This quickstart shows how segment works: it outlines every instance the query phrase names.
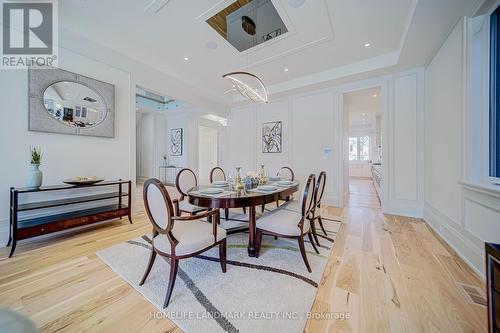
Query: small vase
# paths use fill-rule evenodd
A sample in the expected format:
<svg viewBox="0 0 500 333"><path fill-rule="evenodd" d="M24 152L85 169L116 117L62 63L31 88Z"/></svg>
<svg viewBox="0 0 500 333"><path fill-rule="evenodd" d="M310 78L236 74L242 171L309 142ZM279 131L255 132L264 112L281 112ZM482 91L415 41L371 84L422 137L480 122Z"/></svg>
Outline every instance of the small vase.
<svg viewBox="0 0 500 333"><path fill-rule="evenodd" d="M42 184L43 177L43 173L39 169L40 164L30 164L29 169L27 173L27 176L26 185L28 188L35 189L39 188Z"/></svg>

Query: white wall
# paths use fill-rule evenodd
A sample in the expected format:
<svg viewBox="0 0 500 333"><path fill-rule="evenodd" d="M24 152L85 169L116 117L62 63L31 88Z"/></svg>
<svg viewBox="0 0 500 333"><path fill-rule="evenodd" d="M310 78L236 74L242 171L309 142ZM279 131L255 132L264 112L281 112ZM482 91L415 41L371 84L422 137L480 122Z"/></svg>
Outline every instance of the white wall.
<svg viewBox="0 0 500 333"><path fill-rule="evenodd" d="M62 180L71 178L77 175L86 176L94 175L108 179L131 179L131 169L130 140L131 134L135 136L135 130L131 132L130 119L131 102L130 77L128 73L62 49L60 53L59 62L61 68L113 84L115 88L115 137L111 139L31 132L27 128L28 111L27 88L27 70L2 70L0 77L0 87L2 106L0 129L1 142L0 147L0 156L2 156L2 171L0 175L0 220L1 229L0 242L2 246L7 238L8 228L9 204L8 188L12 186L16 187L25 186L25 175L29 161L29 145L39 146L43 152L43 156L41 168L44 174L43 184L61 184Z"/></svg>
<svg viewBox="0 0 500 333"><path fill-rule="evenodd" d="M285 165L292 167L296 172L299 179L303 179L310 173L317 173L323 170L327 172L327 191L325 195L326 202L338 206L344 206L344 172L342 134L344 119L341 97L343 93L379 86L381 88L384 147L387 151L383 169L385 176L385 196L383 212L422 217L423 188L420 184L423 183L422 165L423 111L423 69L418 69L389 76L289 96L273 100L268 104L254 104L236 107L231 110L229 129L228 167L242 166L244 170L257 170L261 163L267 166L270 173ZM283 121L283 152L279 154L263 154L261 144L262 122ZM332 154L325 154L325 149L332 149Z"/></svg>
<svg viewBox="0 0 500 333"><path fill-rule="evenodd" d="M0 155L3 163L0 175L0 207L0 246L6 243L8 235L9 200L8 189L12 186L17 187L24 186L27 167L29 160L29 145L39 145L45 153L41 168L44 173L44 184L60 184L62 180L77 175L94 175L110 179L135 179L136 165L135 88L139 85L180 99L214 114L225 114L225 107L197 95L195 89L145 64L137 62L102 45L96 44L74 33L61 29L60 34L59 67L77 73L110 83L115 86L115 138L110 139L30 132L27 129L28 109L27 96L27 72L20 70L2 70L0 74L0 99L2 103L2 109L0 125ZM197 147L197 141L189 141L192 146Z"/></svg>
<svg viewBox="0 0 500 333"><path fill-rule="evenodd" d="M466 102L471 94L476 94L481 84L476 84L473 90L469 88L467 72L467 66L475 66L476 74L480 74L483 55L471 57L471 63L467 63L467 50L472 45L468 40L475 35L485 42L483 56L488 53L487 40L481 36L489 31L487 24L481 27L485 30L469 31L472 27L465 18L458 23L426 69L425 147L425 197L424 218L460 255L478 271L484 272L484 241L500 242L500 188L486 183L480 167L470 168L470 165L485 164L488 158L481 155L486 143L481 139L487 131L487 127L474 123L487 113L487 103L480 103L480 99L470 98L476 102L469 106ZM487 77L484 77L484 87L487 87Z"/></svg>
<svg viewBox="0 0 500 333"><path fill-rule="evenodd" d="M324 169L327 173L327 187L324 200L331 203L338 203L338 178L334 170L333 155L323 155L324 148L333 149L336 142L333 129L338 116L334 111L334 97L332 91L321 91L273 100L268 104L256 104L232 109L229 121L229 156L226 168L242 167L244 173L250 170L260 170L260 164L264 164L269 174L274 176L282 166L289 166L293 169L297 179L303 180L311 173L318 173ZM282 153L262 153L262 123L282 121Z"/></svg>

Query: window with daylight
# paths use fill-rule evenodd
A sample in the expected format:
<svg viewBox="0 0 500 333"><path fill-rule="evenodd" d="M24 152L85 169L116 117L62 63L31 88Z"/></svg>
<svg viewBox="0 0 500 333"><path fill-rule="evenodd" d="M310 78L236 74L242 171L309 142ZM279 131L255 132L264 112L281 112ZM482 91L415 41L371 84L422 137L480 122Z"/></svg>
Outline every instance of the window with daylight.
<svg viewBox="0 0 500 333"><path fill-rule="evenodd" d="M369 161L370 141L368 136L361 136L359 137L349 137L349 161Z"/></svg>
<svg viewBox="0 0 500 333"><path fill-rule="evenodd" d="M491 16L490 29L490 99L489 126L489 176L496 179L500 179L500 21L500 7L498 7Z"/></svg>

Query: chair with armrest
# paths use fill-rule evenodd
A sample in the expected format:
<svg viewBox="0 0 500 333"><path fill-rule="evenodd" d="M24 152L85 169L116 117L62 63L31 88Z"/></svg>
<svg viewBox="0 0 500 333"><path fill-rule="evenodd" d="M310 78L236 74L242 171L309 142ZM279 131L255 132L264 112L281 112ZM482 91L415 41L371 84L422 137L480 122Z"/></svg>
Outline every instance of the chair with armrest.
<svg viewBox="0 0 500 333"><path fill-rule="evenodd" d="M145 209L153 228L152 249L146 269L139 285L143 285L151 270L157 255L168 258L170 263L170 271L167 291L163 308L167 307L171 297L177 274L179 260L192 257L206 251L215 246L219 246L219 259L223 273L226 273L226 230L217 225L219 218L219 210L215 209L193 216L174 216L174 210L172 202L166 189L158 179L149 179L144 184L143 190ZM212 223L200 220L202 217L212 221Z"/></svg>
<svg viewBox="0 0 500 333"><path fill-rule="evenodd" d="M313 240L310 220L307 218L311 212L313 204L315 177L312 173L308 178L302 196L302 208L301 213L284 209L277 209L263 215L256 223L256 236L257 246L256 256L259 257L262 244L262 236L266 235L297 239L302 257L308 271L311 273L312 271L308 262L304 244L304 236L307 235L315 251L320 254Z"/></svg>
<svg viewBox="0 0 500 333"><path fill-rule="evenodd" d="M328 236L322 222L321 213L321 203L325 188L326 184L326 171L321 171L318 177L315 188L314 193L314 199L313 204L310 215L308 217L311 223L312 233L317 244L320 245L317 235L315 221L318 220L320 226L325 236ZM289 201L279 208L297 212L301 211L301 201Z"/></svg>

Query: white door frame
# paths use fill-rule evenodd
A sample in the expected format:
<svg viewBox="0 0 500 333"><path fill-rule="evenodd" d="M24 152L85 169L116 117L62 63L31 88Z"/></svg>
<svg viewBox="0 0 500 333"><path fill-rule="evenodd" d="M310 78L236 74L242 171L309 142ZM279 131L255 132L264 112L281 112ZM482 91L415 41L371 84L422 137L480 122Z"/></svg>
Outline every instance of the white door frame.
<svg viewBox="0 0 500 333"><path fill-rule="evenodd" d="M344 139L345 135L343 126L344 116L343 102L344 94L357 91L376 87L380 87L381 134L382 140L381 138L382 145L387 147L388 139L388 118L389 110L388 112L389 99L390 99L387 79L383 78L377 78L353 83L340 86L335 89L335 95L338 102L337 108L339 112L340 128L338 142L340 142L338 149L341 157L337 164L337 169L340 189L339 193L342 198L342 207L344 207L346 203L346 199L344 196L346 192L344 185L345 177L350 175L345 175L343 160L345 158L349 159L346 155L347 151L344 146L345 144ZM382 158L382 177L385 181L382 182L381 201L382 210L383 212L386 203L387 183L387 167L389 160L387 151L383 149Z"/></svg>

